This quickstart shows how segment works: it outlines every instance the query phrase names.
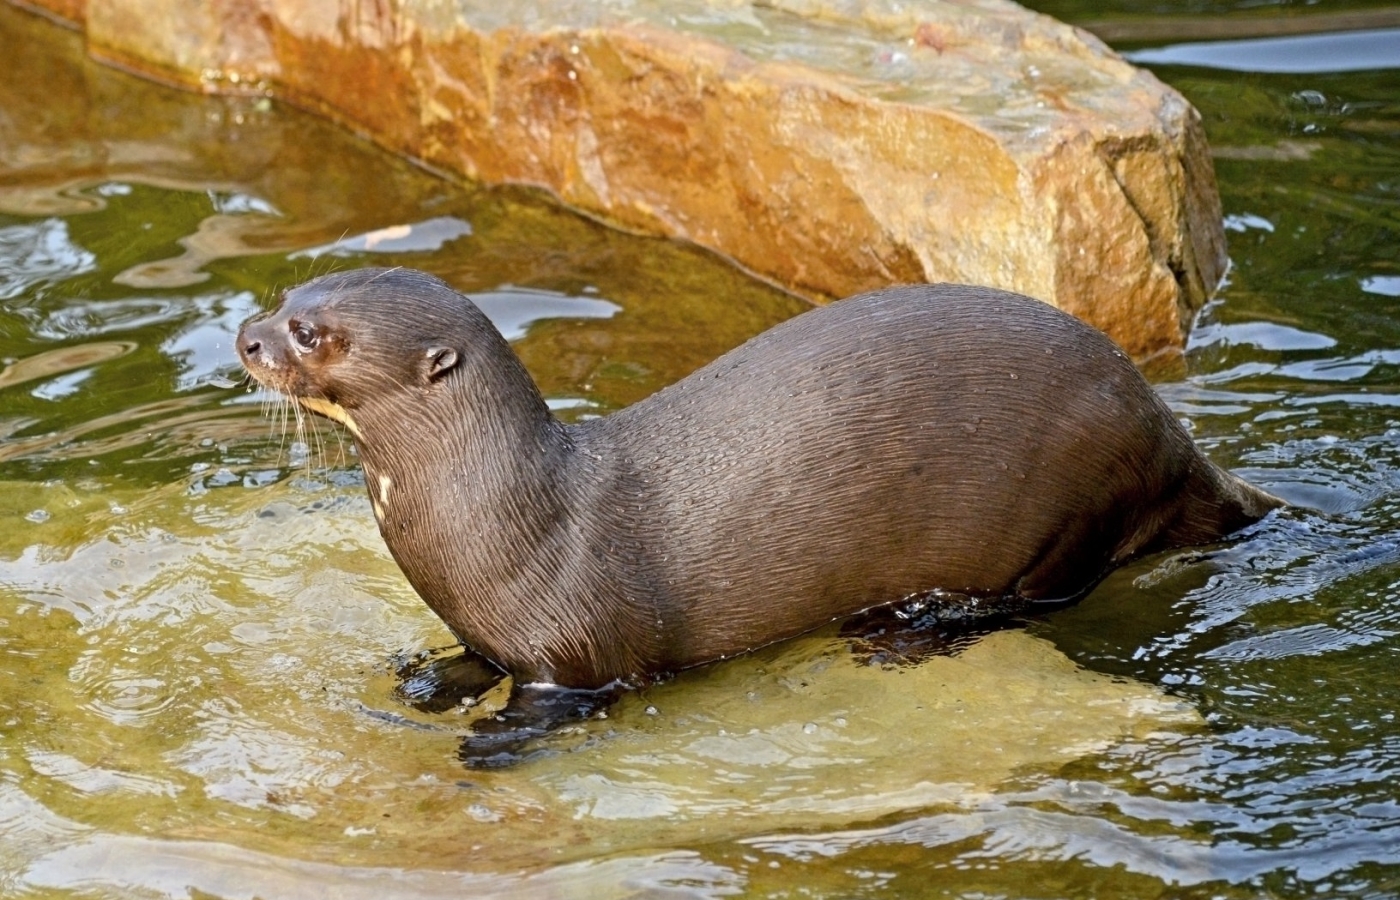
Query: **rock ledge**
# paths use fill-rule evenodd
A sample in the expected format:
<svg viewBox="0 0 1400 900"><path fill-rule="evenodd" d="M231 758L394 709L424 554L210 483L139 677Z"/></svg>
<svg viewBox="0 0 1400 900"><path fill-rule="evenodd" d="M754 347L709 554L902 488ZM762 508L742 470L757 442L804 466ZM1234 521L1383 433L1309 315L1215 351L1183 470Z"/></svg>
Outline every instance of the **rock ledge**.
<svg viewBox="0 0 1400 900"><path fill-rule="evenodd" d="M1219 199L1199 116L1179 94L1119 58L1089 34L1000 0L611 0L501 3L497 0L224 0L192 5L182 0L25 0L84 28L90 53L153 75L211 91L266 91L322 113L398 152L476 180L540 185L579 210L628 229L695 241L762 276L821 300L897 281L944 280L998 285L1049 301L1105 329L1139 361L1181 347L1192 317L1217 283L1226 262Z"/></svg>

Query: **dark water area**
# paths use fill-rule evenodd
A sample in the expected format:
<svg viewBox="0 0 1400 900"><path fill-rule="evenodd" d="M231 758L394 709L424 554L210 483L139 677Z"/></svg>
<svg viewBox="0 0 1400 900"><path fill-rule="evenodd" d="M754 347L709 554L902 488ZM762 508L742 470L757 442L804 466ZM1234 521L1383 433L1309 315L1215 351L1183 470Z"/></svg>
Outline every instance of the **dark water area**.
<svg viewBox="0 0 1400 900"><path fill-rule="evenodd" d="M1073 766L1062 777L1093 786L1084 802L1055 804L1061 814L1099 817L1114 831L1194 835L1193 871L1179 882L1234 886L1274 896L1394 896L1400 893L1400 736L1395 720L1400 693L1400 554L1397 501L1400 394L1400 38L1392 28L1284 39L1237 38L1228 44L1182 41L1129 52L1200 108L1212 144L1229 234L1232 266L1227 283L1193 332L1186 380L1160 386L1216 458L1316 511L1296 510L1265 524L1210 564L1180 571L1153 564L1118 574L1083 605L1031 626L1085 666L1161 684L1202 711L1210 726L1208 737L1172 748L1145 746ZM1149 39L1154 20L1169 28L1194 13L1219 14L1248 35L1261 12L1395 11L1377 4L1254 4L1041 4L1037 8L1072 21L1121 17L1146 21L1137 38Z"/></svg>
<svg viewBox="0 0 1400 900"><path fill-rule="evenodd" d="M467 774L453 758L461 712L419 716L394 701L393 661L451 641L382 552L348 445L326 424L284 427L285 410L242 388L230 343L238 325L282 287L327 270L370 264L422 266L483 299L562 416L604 414L642 397L804 306L689 248L612 233L527 193L450 183L274 102L182 95L85 62L78 37L2 5L0 12L0 464L0 895L20 897L548 896L553 897L1400 897L1400 228L1400 46L1386 4L1036 3L1057 18L1123 27L1122 47L1200 108L1215 156L1233 261L1227 281L1194 328L1184 367L1157 385L1214 459L1297 504L1226 545L1143 560L1115 574L1088 598L912 667L862 666L837 629L685 675L547 742L542 756L512 770ZM1360 34L1260 36L1264 19L1365 14Z"/></svg>

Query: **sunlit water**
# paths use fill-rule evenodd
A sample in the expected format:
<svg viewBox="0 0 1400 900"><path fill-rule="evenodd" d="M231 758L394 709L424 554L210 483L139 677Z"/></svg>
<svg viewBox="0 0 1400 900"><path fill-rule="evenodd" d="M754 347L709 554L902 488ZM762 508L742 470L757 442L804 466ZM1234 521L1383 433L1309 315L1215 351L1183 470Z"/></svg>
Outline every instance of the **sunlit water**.
<svg viewBox="0 0 1400 900"><path fill-rule="evenodd" d="M612 234L522 195L449 185L281 107L174 94L81 62L76 38L3 7L0 14L0 330L0 896L190 897L1285 896L1400 895L1400 676L1400 392L1400 70L1383 68L1335 74L1299 64L1265 76L1195 54L1158 71L1202 109L1217 158L1234 263L1229 283L1195 330L1186 365L1160 387L1214 458L1298 503L1228 547L1145 560L1116 574L1086 601L910 666L868 665L872 649L831 629L625 697L606 717L558 732L512 770L467 771L455 759L467 713L419 714L394 699L396 662L451 639L403 581L379 542L347 442L236 386L232 334L278 288L327 269L382 262L427 267L481 298L564 416L600 414L634 401L802 307L694 251Z"/></svg>

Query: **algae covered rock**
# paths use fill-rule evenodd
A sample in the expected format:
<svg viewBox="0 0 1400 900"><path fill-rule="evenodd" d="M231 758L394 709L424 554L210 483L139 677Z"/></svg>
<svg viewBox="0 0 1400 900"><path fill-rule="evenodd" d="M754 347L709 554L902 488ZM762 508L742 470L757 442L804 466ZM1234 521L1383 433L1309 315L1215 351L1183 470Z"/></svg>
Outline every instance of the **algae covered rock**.
<svg viewBox="0 0 1400 900"><path fill-rule="evenodd" d="M542 186L570 206L628 229L688 240L722 253L750 271L815 299L828 299L898 281L959 281L1013 289L1051 302L1106 330L1138 360L1181 347L1190 321L1222 274L1225 259L1219 200L1198 113L1179 95L1084 32L1002 0L664 0L494 2L415 0L346 4L314 0L273 0L192 7L163 0L37 0L84 23L90 50L130 66L210 90L267 91L330 116L397 151L477 180Z"/></svg>

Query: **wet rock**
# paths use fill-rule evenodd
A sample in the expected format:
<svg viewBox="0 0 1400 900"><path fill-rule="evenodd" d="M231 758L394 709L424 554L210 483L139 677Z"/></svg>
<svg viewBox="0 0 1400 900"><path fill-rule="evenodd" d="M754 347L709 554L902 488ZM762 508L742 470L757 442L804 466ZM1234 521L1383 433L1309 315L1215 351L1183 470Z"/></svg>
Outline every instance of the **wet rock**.
<svg viewBox="0 0 1400 900"><path fill-rule="evenodd" d="M539 185L573 207L627 229L694 240L760 275L821 300L892 282L930 280L976 282L1017 290L1055 303L1106 330L1140 360L1180 347L1191 317L1217 283L1225 260L1218 195L1199 116L1182 97L1081 31L1000 0L631 0L498 3L472 0L281 0L191 5L174 0L27 0L84 23L90 51L149 73L212 90L264 90L330 116L395 150L477 180Z"/></svg>

